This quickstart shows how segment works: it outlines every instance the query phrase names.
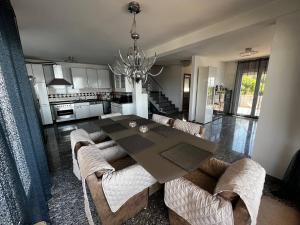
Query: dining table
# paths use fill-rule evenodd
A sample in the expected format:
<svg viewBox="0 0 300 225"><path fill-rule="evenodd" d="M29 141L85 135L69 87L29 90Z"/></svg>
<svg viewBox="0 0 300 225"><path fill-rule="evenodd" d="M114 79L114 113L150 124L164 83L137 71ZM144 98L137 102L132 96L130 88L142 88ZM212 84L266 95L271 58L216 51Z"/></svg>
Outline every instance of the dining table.
<svg viewBox="0 0 300 225"><path fill-rule="evenodd" d="M183 176L190 172L195 170L206 160L212 157L216 149L216 144L201 138L162 124L134 115L123 115L121 116L98 120L96 125L121 147L126 151L128 155L132 158L147 171L160 183L165 183L169 181Z"/></svg>

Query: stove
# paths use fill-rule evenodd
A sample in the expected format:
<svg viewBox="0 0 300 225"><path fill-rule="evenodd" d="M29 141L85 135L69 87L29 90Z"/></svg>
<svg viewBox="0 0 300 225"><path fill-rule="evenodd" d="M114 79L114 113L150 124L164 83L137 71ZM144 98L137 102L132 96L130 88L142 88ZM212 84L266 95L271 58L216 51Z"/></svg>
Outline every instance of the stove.
<svg viewBox="0 0 300 225"><path fill-rule="evenodd" d="M62 122L66 121L75 120L76 119L74 109L74 103L70 102L60 102L60 103L52 105L55 118L56 122Z"/></svg>

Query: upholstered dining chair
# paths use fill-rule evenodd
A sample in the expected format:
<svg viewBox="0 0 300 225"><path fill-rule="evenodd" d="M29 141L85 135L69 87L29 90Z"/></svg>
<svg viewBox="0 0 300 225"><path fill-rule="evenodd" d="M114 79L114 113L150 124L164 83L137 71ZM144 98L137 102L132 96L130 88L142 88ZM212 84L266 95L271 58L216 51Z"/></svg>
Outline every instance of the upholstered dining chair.
<svg viewBox="0 0 300 225"><path fill-rule="evenodd" d="M215 224L222 225L248 225L256 223L252 219L256 220L261 199L265 176L265 170L258 164L252 160L246 158L236 162L231 165L215 158L211 158L202 164L199 169L190 173L183 177L166 183L165 186L165 195L164 199L169 211L169 217L170 225L211 225ZM244 194L237 194L235 190L241 190Z"/></svg>
<svg viewBox="0 0 300 225"><path fill-rule="evenodd" d="M129 219L133 217L139 212L147 207L148 203L148 197L157 190L157 184L153 177L149 174L130 157L127 156L109 163L110 165L115 168L114 172L110 174L108 178L105 178L103 172L98 171L88 176L86 180L88 186L98 215L102 225L121 225ZM106 192L110 193L113 197L113 202L118 201L123 198L117 195L125 194L127 189L134 189L137 193L132 196L117 209L112 209L111 201L107 197ZM111 191L105 191L103 184L103 179L107 179L111 184L107 184L116 190L112 194ZM122 186L122 190L117 192L118 186ZM144 184L143 188L139 188L141 184ZM131 182L133 180L135 184Z"/></svg>
<svg viewBox="0 0 300 225"><path fill-rule="evenodd" d="M172 124L173 119L162 115L157 114L153 114L152 117L152 119L154 122L162 124L166 126L171 126Z"/></svg>
<svg viewBox="0 0 300 225"><path fill-rule="evenodd" d="M112 140L105 135L101 132L97 132L89 133L82 129L79 129L75 130L70 133L71 145L72 154L73 168L73 172L76 177L80 180L81 179L80 172L77 159L78 152L82 146L95 145L103 154L105 158L105 159L109 161L118 159L123 157L127 155L127 154L121 147L117 145L115 141Z"/></svg>
<svg viewBox="0 0 300 225"><path fill-rule="evenodd" d="M184 121L177 119L176 119L173 124L173 128L177 129L190 134L193 135L200 137L203 137L205 132L205 128L202 125L190 122Z"/></svg>

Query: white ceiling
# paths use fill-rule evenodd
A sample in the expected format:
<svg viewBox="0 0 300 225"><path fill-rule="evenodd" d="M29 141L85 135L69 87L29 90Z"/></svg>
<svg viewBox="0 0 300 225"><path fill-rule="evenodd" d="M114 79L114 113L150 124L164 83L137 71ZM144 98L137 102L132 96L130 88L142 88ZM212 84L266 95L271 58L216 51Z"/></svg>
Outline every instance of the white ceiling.
<svg viewBox="0 0 300 225"><path fill-rule="evenodd" d="M178 64L182 60L189 60L194 55L200 55L206 57L212 57L218 60L223 61L233 61L245 59L261 57L270 55L271 48L271 44L275 30L275 25L272 21L266 24L262 24L242 29L238 31L230 33L201 42L198 46L194 46L188 49L169 55L159 58L158 64ZM240 52L244 51L246 47L250 47L259 52L251 57L240 57Z"/></svg>
<svg viewBox="0 0 300 225"><path fill-rule="evenodd" d="M95 63L103 64L111 62L117 53L117 49L126 49L131 43L129 36L129 31L132 20L131 16L126 10L128 0L47 0L11 0L17 17L24 52L27 57L32 57L56 60L62 60L69 56L74 56L78 62ZM140 0L142 7L142 13L138 15L137 22L138 30L141 35L140 45L145 49L150 48L181 35L217 22L229 17L245 12L272 1L272 0L198 0ZM249 46L240 46L243 48ZM214 49L209 50L214 52Z"/></svg>

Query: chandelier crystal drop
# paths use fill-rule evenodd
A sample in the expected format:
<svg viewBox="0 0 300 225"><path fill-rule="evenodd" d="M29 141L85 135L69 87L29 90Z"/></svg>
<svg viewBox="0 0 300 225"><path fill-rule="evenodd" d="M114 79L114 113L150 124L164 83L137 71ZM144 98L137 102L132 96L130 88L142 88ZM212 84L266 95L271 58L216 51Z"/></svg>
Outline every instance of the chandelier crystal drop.
<svg viewBox="0 0 300 225"><path fill-rule="evenodd" d="M133 41L133 46L129 48L125 58L119 49L119 58L115 61L113 66L108 65L111 71L116 75L123 76L127 77L130 82L134 81L137 83L142 80L143 83L146 83L149 75L152 76L158 76L163 70L163 66L158 73L154 74L151 73L150 70L155 63L157 58L156 52L153 57L147 57L143 50L139 46L138 48L137 42L140 37L136 30L136 15L141 11L140 6L138 2L133 1L128 4L128 11L133 14L133 21L132 26L130 31L131 37Z"/></svg>

